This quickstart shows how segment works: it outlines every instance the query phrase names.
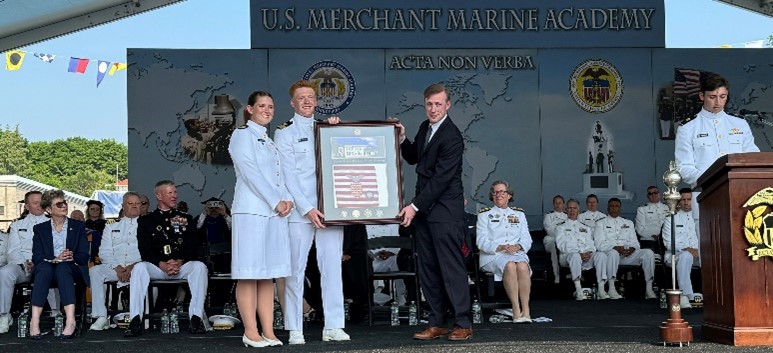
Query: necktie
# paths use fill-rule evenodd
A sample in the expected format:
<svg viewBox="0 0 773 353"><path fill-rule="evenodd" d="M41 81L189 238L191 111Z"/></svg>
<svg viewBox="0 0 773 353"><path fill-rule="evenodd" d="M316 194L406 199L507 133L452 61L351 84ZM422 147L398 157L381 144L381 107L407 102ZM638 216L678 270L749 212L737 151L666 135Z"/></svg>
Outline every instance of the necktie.
<svg viewBox="0 0 773 353"><path fill-rule="evenodd" d="M432 130L433 132L431 125L428 129L428 130L425 137L425 143L424 148L426 149L430 141L432 134Z"/></svg>

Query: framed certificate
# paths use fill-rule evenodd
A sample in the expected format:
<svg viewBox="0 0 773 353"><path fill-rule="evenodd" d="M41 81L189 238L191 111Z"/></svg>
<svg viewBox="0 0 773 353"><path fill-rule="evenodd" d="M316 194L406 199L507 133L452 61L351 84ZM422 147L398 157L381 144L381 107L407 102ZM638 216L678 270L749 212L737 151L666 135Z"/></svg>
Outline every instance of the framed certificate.
<svg viewBox="0 0 773 353"><path fill-rule="evenodd" d="M359 121L334 124L323 122L315 123L315 134L317 169L318 209L325 214L324 224L328 225L400 223L400 218L396 217L401 209L403 199L401 161L399 151L399 131L395 122L385 121Z"/></svg>

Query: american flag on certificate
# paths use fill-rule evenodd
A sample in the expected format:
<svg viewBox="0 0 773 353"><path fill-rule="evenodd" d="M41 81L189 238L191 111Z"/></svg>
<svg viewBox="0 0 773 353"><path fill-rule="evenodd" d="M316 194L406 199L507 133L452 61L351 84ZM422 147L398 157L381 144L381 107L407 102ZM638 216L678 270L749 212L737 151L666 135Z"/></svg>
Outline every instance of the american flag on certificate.
<svg viewBox="0 0 773 353"><path fill-rule="evenodd" d="M335 201L336 208L358 208L379 207L379 202L378 179L376 169L373 165L334 165L333 170Z"/></svg>
<svg viewBox="0 0 773 353"><path fill-rule="evenodd" d="M675 68L674 70L673 93L676 94L681 94L691 96L699 95L700 90L700 81L701 77L704 73L698 70L691 69Z"/></svg>

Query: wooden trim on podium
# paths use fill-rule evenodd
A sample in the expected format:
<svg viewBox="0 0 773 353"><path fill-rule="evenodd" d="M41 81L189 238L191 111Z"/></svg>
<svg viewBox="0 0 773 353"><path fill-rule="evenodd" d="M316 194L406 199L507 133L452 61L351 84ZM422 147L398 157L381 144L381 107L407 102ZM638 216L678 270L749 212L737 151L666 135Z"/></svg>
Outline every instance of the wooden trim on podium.
<svg viewBox="0 0 773 353"><path fill-rule="evenodd" d="M702 335L704 339L732 345L773 345L773 315L767 315L773 308L773 274L773 258L762 257L755 261L750 258L746 249L751 247L744 234L744 220L747 210L742 206L750 197L762 189L773 186L773 152L761 152L728 155L720 158L699 178L698 185L702 191L698 198L700 205L700 240L704 303L704 320ZM772 206L767 212L773 212Z"/></svg>

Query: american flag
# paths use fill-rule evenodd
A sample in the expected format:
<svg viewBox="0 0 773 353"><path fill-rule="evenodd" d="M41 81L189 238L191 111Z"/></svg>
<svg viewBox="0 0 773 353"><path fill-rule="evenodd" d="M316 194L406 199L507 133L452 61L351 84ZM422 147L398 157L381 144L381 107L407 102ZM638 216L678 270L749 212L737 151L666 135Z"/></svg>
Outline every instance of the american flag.
<svg viewBox="0 0 773 353"><path fill-rule="evenodd" d="M701 77L704 73L698 70L690 69L674 68L673 94L681 94L691 96L699 95L700 90L700 81Z"/></svg>
<svg viewBox="0 0 773 353"><path fill-rule="evenodd" d="M379 197L377 177L377 173L375 167L371 165L334 165L333 170L335 201L336 208L358 208L379 207Z"/></svg>

